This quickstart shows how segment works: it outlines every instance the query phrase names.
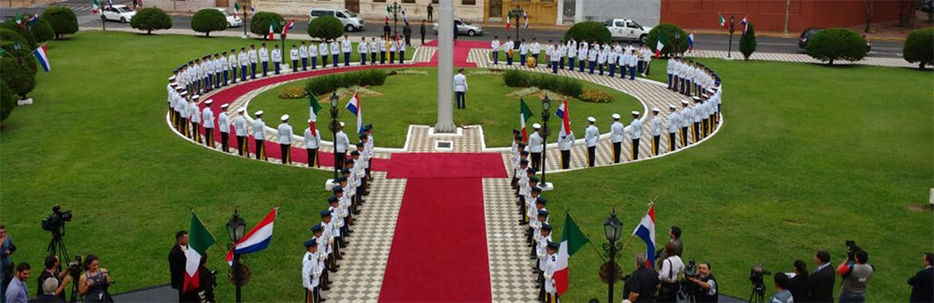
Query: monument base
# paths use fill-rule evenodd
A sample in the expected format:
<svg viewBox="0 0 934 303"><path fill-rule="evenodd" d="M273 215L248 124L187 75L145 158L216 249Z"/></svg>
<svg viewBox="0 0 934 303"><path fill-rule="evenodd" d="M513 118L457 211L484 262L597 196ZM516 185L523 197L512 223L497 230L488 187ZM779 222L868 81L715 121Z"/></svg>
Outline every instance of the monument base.
<svg viewBox="0 0 934 303"><path fill-rule="evenodd" d="M539 187L543 190L541 191L550 191L554 189L554 187L553 183L549 182L545 182L544 186L540 184L539 183Z"/></svg>
<svg viewBox="0 0 934 303"><path fill-rule="evenodd" d="M334 182L336 180L330 178L326 180L324 188L327 191L331 191L334 187L339 186L339 184Z"/></svg>
<svg viewBox="0 0 934 303"><path fill-rule="evenodd" d="M33 104L33 100L32 98L28 98L28 99L19 100L17 101L17 105L31 105Z"/></svg>

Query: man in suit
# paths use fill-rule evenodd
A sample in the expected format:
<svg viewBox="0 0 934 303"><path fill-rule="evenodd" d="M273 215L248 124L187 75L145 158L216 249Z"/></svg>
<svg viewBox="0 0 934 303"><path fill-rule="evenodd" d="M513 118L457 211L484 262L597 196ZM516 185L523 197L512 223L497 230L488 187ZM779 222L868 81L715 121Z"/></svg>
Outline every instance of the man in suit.
<svg viewBox="0 0 934 303"><path fill-rule="evenodd" d="M924 254L923 261L924 268L908 280L908 284L912 286L910 297L910 302L934 302L934 265L934 253L929 252Z"/></svg>
<svg viewBox="0 0 934 303"><path fill-rule="evenodd" d="M187 231L182 230L176 233L176 243L170 251L168 258L170 269L171 287L178 291L179 300L182 300L183 293L182 293L185 274L186 260L186 253L189 248L188 247L189 237Z"/></svg>
<svg viewBox="0 0 934 303"><path fill-rule="evenodd" d="M818 250L815 256L815 263L818 265L814 272L810 277L809 281L810 291L809 297L811 302L833 302L833 289L835 281L835 277L834 270L830 263L830 256L828 252L823 250Z"/></svg>

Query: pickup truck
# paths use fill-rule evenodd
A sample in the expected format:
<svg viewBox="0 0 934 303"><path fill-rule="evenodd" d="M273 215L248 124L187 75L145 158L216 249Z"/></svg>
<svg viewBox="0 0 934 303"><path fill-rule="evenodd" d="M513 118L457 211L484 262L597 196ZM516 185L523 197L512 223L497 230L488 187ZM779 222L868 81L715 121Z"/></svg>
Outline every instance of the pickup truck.
<svg viewBox="0 0 934 303"><path fill-rule="evenodd" d="M614 19L610 19L604 22L604 26L610 31L611 35L614 40L635 40L643 43L651 28L652 27L645 27L630 19L616 18Z"/></svg>

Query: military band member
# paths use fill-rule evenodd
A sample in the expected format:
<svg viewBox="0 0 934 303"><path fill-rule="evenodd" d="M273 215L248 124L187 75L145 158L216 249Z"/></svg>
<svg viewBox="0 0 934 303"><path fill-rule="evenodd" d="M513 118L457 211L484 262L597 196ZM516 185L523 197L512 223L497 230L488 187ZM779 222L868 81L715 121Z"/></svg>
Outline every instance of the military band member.
<svg viewBox="0 0 934 303"><path fill-rule="evenodd" d="M215 123L213 110L211 107L213 100L209 99L204 102L205 106L201 114L202 116L203 126L205 130L205 145L214 148L214 127Z"/></svg>
<svg viewBox="0 0 934 303"><path fill-rule="evenodd" d="M639 56L633 48L631 51L630 49L630 55L628 59L628 67L630 76L630 80L634 80L635 76L636 69L636 65L639 59Z"/></svg>
<svg viewBox="0 0 934 303"><path fill-rule="evenodd" d="M332 57L332 66L336 68L338 66L340 58L340 45L337 40L331 40L330 45L329 43L330 53Z"/></svg>
<svg viewBox="0 0 934 303"><path fill-rule="evenodd" d="M299 57L301 61L303 71L307 71L308 64L309 50L307 46L305 45L305 41L301 41L298 50Z"/></svg>
<svg viewBox="0 0 934 303"><path fill-rule="evenodd" d="M573 71L574 70L575 62L575 55L576 57L578 51L577 48L577 43L573 38L569 40L568 41L566 45L566 55L568 58L568 64L569 70Z"/></svg>
<svg viewBox="0 0 934 303"><path fill-rule="evenodd" d="M279 75L280 73L280 67L282 60L282 54L278 44L276 44L271 52L271 58L273 62L275 75Z"/></svg>
<svg viewBox="0 0 934 303"><path fill-rule="evenodd" d="M612 117L614 121L610 127L610 138L613 148L613 163L620 163L620 157L622 148L621 143L625 138L625 127L620 121L621 115L614 113Z"/></svg>
<svg viewBox="0 0 934 303"><path fill-rule="evenodd" d="M319 263L319 253L317 240L312 238L303 243L306 248L306 252L302 259L302 284L305 291L305 303L315 303L320 302L318 290L319 281L322 269L318 267Z"/></svg>
<svg viewBox="0 0 934 303"><path fill-rule="evenodd" d="M668 136L669 152L674 152L677 148L677 134L682 124L681 120L681 116L677 110L677 106L673 105L669 105L670 114L668 116Z"/></svg>
<svg viewBox="0 0 934 303"><path fill-rule="evenodd" d="M299 50L298 48L294 43L290 51L290 57L292 64L292 68L293 72L297 72L298 71L299 57Z"/></svg>
<svg viewBox="0 0 934 303"><path fill-rule="evenodd" d="M247 121L245 117L245 108L241 107L237 111L236 117L234 118L233 122L236 138L237 136L237 146L240 156L245 157L249 157L249 150L247 140L249 134Z"/></svg>
<svg viewBox="0 0 934 303"><path fill-rule="evenodd" d="M251 68L251 79L256 79L257 70L258 54L257 50L255 49L255 45L251 44L250 46L250 50L248 51L248 55Z"/></svg>
<svg viewBox="0 0 934 303"><path fill-rule="evenodd" d="M529 189L528 175L527 171L529 168L529 161L526 159L520 159L518 167L514 170L514 174L517 176L518 198L518 204L520 207L519 211L521 215L519 225L523 225L528 223L527 212L527 203L526 199Z"/></svg>
<svg viewBox="0 0 934 303"><path fill-rule="evenodd" d="M255 112L255 118L252 125L253 129L252 130L254 139L255 151L255 155L256 159L266 161L267 157L265 149L265 123L262 119L264 113L262 110Z"/></svg>
<svg viewBox="0 0 934 303"><path fill-rule="evenodd" d="M366 65L367 61L367 53L369 52L368 45L365 38L362 38L360 42L358 43L357 48L358 53L359 53L361 65Z"/></svg>
<svg viewBox="0 0 934 303"><path fill-rule="evenodd" d="M529 51L529 46L525 41L525 39L521 39L521 41L519 47L520 63L519 61L520 66L526 65L527 63L526 59Z"/></svg>
<svg viewBox="0 0 934 303"><path fill-rule="evenodd" d="M200 66L202 73L204 92L210 92L214 85L214 65L210 55L205 55L202 59Z"/></svg>
<svg viewBox="0 0 934 303"><path fill-rule="evenodd" d="M551 242L547 244L546 249L547 253L545 270L543 275L545 280L545 291L546 295L545 300L546 303L558 303L558 298L555 279L554 278L554 274L557 269L557 258L556 253L559 248L559 243Z"/></svg>
<svg viewBox="0 0 934 303"><path fill-rule="evenodd" d="M523 175L516 171L520 165L520 161L522 158L522 152L529 153L525 149L525 143L522 142L522 134L515 136L516 143L515 144L515 152L511 162L514 174L513 175L512 186L517 189L519 185L518 180Z"/></svg>
<svg viewBox="0 0 934 303"><path fill-rule="evenodd" d="M227 63L226 58L221 58L220 54L216 53L214 59L214 64L215 84L215 88L219 88L226 85L226 80L223 76L223 72L227 70Z"/></svg>
<svg viewBox="0 0 934 303"><path fill-rule="evenodd" d="M700 106L702 114L702 131L703 129L702 137L707 137L711 129L710 126L710 103L708 99L704 93Z"/></svg>
<svg viewBox="0 0 934 303"><path fill-rule="evenodd" d="M562 169L569 169L569 166L571 158L571 150L573 147L575 138L574 134L572 130L568 130L566 134L564 133L559 134L558 142L557 141L561 156L561 165Z"/></svg>
<svg viewBox="0 0 934 303"><path fill-rule="evenodd" d="M292 126L288 122L289 118L291 117L287 114L281 116L281 122L278 126L278 140L280 145L281 151L281 159L283 164L291 165L291 147L293 132Z"/></svg>
<svg viewBox="0 0 934 303"><path fill-rule="evenodd" d="M600 53L598 49L599 49L599 45L598 45L594 42L589 50L587 55L589 74L593 75L598 58Z"/></svg>
<svg viewBox="0 0 934 303"><path fill-rule="evenodd" d="M687 100L681 100L682 108L680 112L681 120L681 146L684 147L688 146L689 128L693 123L692 111Z"/></svg>
<svg viewBox="0 0 934 303"><path fill-rule="evenodd" d="M643 130L642 122L639 118L640 113L637 111L632 111L633 120L630 125L628 134L632 142L631 159L636 160L638 159L639 145Z"/></svg>
<svg viewBox="0 0 934 303"><path fill-rule="evenodd" d="M308 167L319 167L317 153L319 145L320 139L320 132L316 130L313 135L310 125L304 132L304 141L307 153L307 157L308 161L307 163ZM310 118L308 121L309 125L313 122Z"/></svg>
<svg viewBox="0 0 934 303"><path fill-rule="evenodd" d="M497 65L498 63L499 56L499 52L501 44L498 38L498 36L494 36L494 38L490 46L492 53L494 65Z"/></svg>
<svg viewBox="0 0 934 303"><path fill-rule="evenodd" d="M318 52L318 47L313 43L309 43L309 45L307 48L307 56L310 57L312 70L315 70L317 65Z"/></svg>
<svg viewBox="0 0 934 303"><path fill-rule="evenodd" d="M192 99L188 106L189 113L189 117L191 121L191 131L192 139L197 142L201 144L201 134L200 130L201 120L201 113L200 109L198 105L199 95L194 95Z"/></svg>
<svg viewBox="0 0 934 303"><path fill-rule="evenodd" d="M349 149L350 143L348 136L344 133L343 128L345 123L341 121L340 126L341 126L336 134L334 142L334 147L336 152L334 162L335 160L335 167L339 170L343 168L344 162L346 158L346 154L348 149Z"/></svg>
<svg viewBox="0 0 934 303"><path fill-rule="evenodd" d="M230 69L233 67L228 60L228 56L226 51L224 51L221 56L219 56L217 60L221 63L221 72L223 77L220 85L225 86L229 83L230 79Z"/></svg>
<svg viewBox="0 0 934 303"><path fill-rule="evenodd" d="M352 44L350 40L346 34L341 42L341 51L343 52L344 58L344 66L349 66L351 54L352 52Z"/></svg>
<svg viewBox="0 0 934 303"><path fill-rule="evenodd" d="M598 142L599 138L599 132L597 127L595 126L596 120L594 117L588 117L589 126L585 129L585 143L587 147L588 151L588 167L594 167L595 163L595 154L596 146Z"/></svg>
<svg viewBox="0 0 934 303"><path fill-rule="evenodd" d="M532 42L529 49L531 55L535 60L535 64L531 67L537 67L540 58L539 57L541 50L541 46L539 42L538 43L535 37L532 37Z"/></svg>
<svg viewBox="0 0 934 303"><path fill-rule="evenodd" d="M653 137L653 143L652 148L654 156L658 156L659 152L660 141L660 137L662 133L663 125L662 120L658 115L660 111L658 108L652 108L653 116L650 122L650 131Z"/></svg>

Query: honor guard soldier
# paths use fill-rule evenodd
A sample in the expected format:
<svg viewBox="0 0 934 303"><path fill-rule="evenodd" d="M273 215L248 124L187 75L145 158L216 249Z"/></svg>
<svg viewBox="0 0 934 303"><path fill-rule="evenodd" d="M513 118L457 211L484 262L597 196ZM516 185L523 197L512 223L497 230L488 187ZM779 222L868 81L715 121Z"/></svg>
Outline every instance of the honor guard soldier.
<svg viewBox="0 0 934 303"><path fill-rule="evenodd" d="M387 37L382 37L384 38L381 38L376 41L379 47L379 58L380 64L385 64L385 61L387 57L386 53L388 48L387 43L388 42L384 39Z"/></svg>
<svg viewBox="0 0 934 303"><path fill-rule="evenodd" d="M535 257L536 255L535 239L534 235L539 234L540 236L540 230L543 225L548 224L548 219L549 213L544 206L547 201L544 197L538 197L535 201L536 209L535 213L537 214L536 219L529 223L530 230L529 239L530 253L530 257Z"/></svg>
<svg viewBox="0 0 934 303"><path fill-rule="evenodd" d="M693 97L694 105L692 108L693 125L694 141L695 143L700 141L701 137L701 125L700 125L703 120L702 116L703 112L701 104L701 99L696 96Z"/></svg>
<svg viewBox="0 0 934 303"><path fill-rule="evenodd" d="M241 107L237 111L236 117L234 118L233 123L234 128L237 139L237 146L240 156L247 157L249 156L249 150L247 140L249 134L247 121L245 117L245 108Z"/></svg>
<svg viewBox="0 0 934 303"><path fill-rule="evenodd" d="M522 142L522 138L519 131L516 129L512 129L512 135L511 133L512 142L510 152L510 166L509 168L514 170L517 166L519 156L518 153L518 144ZM517 176L513 175L511 185L514 189L517 185L516 182L516 177Z"/></svg>
<svg viewBox="0 0 934 303"><path fill-rule="evenodd" d="M329 272L337 272L340 266L337 264L338 246L335 242L335 234L334 236L335 225L333 216L331 210L324 210L319 213L321 217L322 237L326 240L328 251L327 268ZM322 290L328 290L330 283L326 283ZM335 200L337 198L332 196Z"/></svg>
<svg viewBox="0 0 934 303"><path fill-rule="evenodd" d="M312 70L315 70L317 67L318 58L320 51L320 45L317 45L313 43L309 43L308 50L309 58L310 56ZM322 56L326 57L326 54Z"/></svg>
<svg viewBox="0 0 934 303"><path fill-rule="evenodd" d="M651 58L652 54L651 50L647 47L643 46L642 50L643 64L643 74L642 72L643 77L644 77L650 74Z"/></svg>
<svg viewBox="0 0 934 303"><path fill-rule="evenodd" d="M621 143L625 137L625 127L620 121L621 115L614 113L612 117L614 121L610 127L610 138L613 148L613 163L620 163Z"/></svg>
<svg viewBox="0 0 934 303"><path fill-rule="evenodd" d="M317 240L313 238L303 243L306 248L306 252L302 259L302 284L305 291L305 303L315 303L320 302L318 290L319 281L322 270L318 267L319 263L318 257L319 253Z"/></svg>
<svg viewBox="0 0 934 303"><path fill-rule="evenodd" d="M407 47L404 40L398 40L397 38L397 48L398 52L399 64L405 64L405 51Z"/></svg>
<svg viewBox="0 0 934 303"><path fill-rule="evenodd" d="M594 117L588 117L589 126L585 130L585 143L587 147L588 153L588 167L594 167L595 163L595 154L596 146L598 142L599 138L599 129L595 126L596 120Z"/></svg>
<svg viewBox="0 0 934 303"><path fill-rule="evenodd" d="M667 87L670 91L674 89L673 84L674 71L677 63L677 58L673 58L668 61L667 70Z"/></svg>
<svg viewBox="0 0 934 303"><path fill-rule="evenodd" d="M577 54L577 44L575 40L571 39L567 42L566 47L566 55L568 58L568 64L569 70L573 71L574 69L575 61L575 57Z"/></svg>
<svg viewBox="0 0 934 303"><path fill-rule="evenodd" d="M514 170L512 185L513 188L518 188L519 184L518 181L521 176L524 175L515 170L520 167L520 161L522 158L522 152L529 153L525 149L525 143L521 142L522 136L517 134L515 140L519 141L516 144L516 151L513 158L511 160L512 167Z"/></svg>
<svg viewBox="0 0 934 303"><path fill-rule="evenodd" d="M317 153L319 145L320 139L320 132L316 130L313 133L310 126L313 121L314 120L308 119L309 127L305 129L304 134L304 141L307 153L307 157L308 161L307 163L308 167L319 167L318 162Z"/></svg>
<svg viewBox="0 0 934 303"><path fill-rule="evenodd" d="M620 54L618 58L620 71L621 79L626 79L627 74L629 70L628 66L629 58L630 58L632 54L624 49Z"/></svg>
<svg viewBox="0 0 934 303"><path fill-rule="evenodd" d="M325 40L318 45L318 51L322 61L322 68L327 68L328 62L328 58L330 55L330 49L327 40Z"/></svg>
<svg viewBox="0 0 934 303"><path fill-rule="evenodd" d="M343 52L344 58L344 66L349 66L351 53L352 53L352 44L350 40L346 34L341 42L341 51Z"/></svg>
<svg viewBox="0 0 934 303"><path fill-rule="evenodd" d="M367 167L366 171L368 180L372 180L371 170L372 166L372 160L374 153L375 143L374 145L373 128L373 124L368 124L364 126L364 134L367 138L365 142L364 141L365 149L367 156ZM367 186L369 188L369 182Z"/></svg>
<svg viewBox="0 0 934 303"><path fill-rule="evenodd" d="M534 273L536 273L538 277L539 287L540 290L539 295L539 300L544 300L546 296L544 273L546 269L547 259L547 244L552 242L551 232L552 230L552 225L545 223L540 229L535 239L536 243L535 247L536 253L535 259L537 259L536 265L534 268Z"/></svg>
<svg viewBox="0 0 934 303"><path fill-rule="evenodd" d="M370 63L373 65L377 64L376 63L379 51L379 44L376 38L377 37L371 37L370 43L368 43L367 47L369 51L370 55Z"/></svg>
<svg viewBox="0 0 934 303"><path fill-rule="evenodd" d="M687 100L681 100L682 108L680 112L681 144L682 148L688 145L689 128L693 122L692 111Z"/></svg>
<svg viewBox="0 0 934 303"><path fill-rule="evenodd" d="M224 73L228 73L227 79L228 81L228 85L236 83L237 77L237 68L239 64L237 56L236 50L232 48L226 58L227 62L228 70Z"/></svg>
<svg viewBox="0 0 934 303"><path fill-rule="evenodd" d="M526 63L526 59L529 51L529 46L525 41L525 39L522 39L519 46L520 62L519 61L520 66L524 65L528 64Z"/></svg>
<svg viewBox="0 0 934 303"><path fill-rule="evenodd" d="M278 140L280 145L281 151L281 155L282 163L289 165L291 164L291 147L293 132L292 126L288 124L289 116L290 115L286 114L281 116L281 122L278 126Z"/></svg>
<svg viewBox="0 0 934 303"><path fill-rule="evenodd" d="M557 74L558 66L561 60L563 51L560 48L553 45L549 45L548 55L549 59L549 65L551 68L553 74Z"/></svg>
<svg viewBox="0 0 934 303"><path fill-rule="evenodd" d="M200 109L198 105L199 95L194 95L192 99L188 106L190 121L191 119L191 129L192 139L197 142L201 144L201 134L200 130L201 120L201 113Z"/></svg>
<svg viewBox="0 0 934 303"><path fill-rule="evenodd" d="M632 142L631 159L636 161L638 158L639 146L639 142L641 138L643 130L642 122L638 119L640 114L637 110L632 112L633 120L629 127L629 136Z"/></svg>
<svg viewBox="0 0 934 303"><path fill-rule="evenodd" d="M203 82L204 93L212 91L214 75L213 68L213 63L210 56L211 55L203 56L200 66Z"/></svg>
<svg viewBox="0 0 934 303"><path fill-rule="evenodd" d="M551 59L554 54L555 50L556 49L550 39L545 47L545 54L546 68L551 69L552 67L551 63Z"/></svg>
<svg viewBox="0 0 934 303"><path fill-rule="evenodd" d="M178 124L179 130L183 135L190 138L191 137L189 120L190 112L188 108L189 101L186 97L188 92L181 92L182 99L178 101L177 107L180 117Z"/></svg>
<svg viewBox="0 0 934 303"><path fill-rule="evenodd" d="M571 158L571 150L573 147L575 139L574 134L572 130L568 130L566 134L563 131L559 136L558 141L557 141L561 156L561 165L562 169L569 169L569 166Z"/></svg>
<svg viewBox="0 0 934 303"><path fill-rule="evenodd" d="M275 75L279 75L280 73L280 65L282 61L282 56L281 51L278 44L277 43L271 53L271 57L273 62Z"/></svg>
<svg viewBox="0 0 934 303"><path fill-rule="evenodd" d="M466 77L463 73L463 69L459 69L457 74L453 78L453 87L455 94L456 104L458 109L466 109L466 93L468 89L468 83Z"/></svg>
<svg viewBox="0 0 934 303"><path fill-rule="evenodd" d="M537 123L534 123L533 126L534 131L529 137L528 149L531 154L531 167L537 171L541 170L540 169L542 154L544 147L544 143L543 139L541 135L541 125Z"/></svg>
<svg viewBox="0 0 934 303"><path fill-rule="evenodd" d="M636 68L637 63L639 59L635 49L634 51L634 49L630 51L630 55L628 59L628 66L629 70L630 80L634 80L635 76Z"/></svg>
<svg viewBox="0 0 934 303"><path fill-rule="evenodd" d="M257 70L258 54L257 50L255 49L255 45L251 44L249 52L248 51L249 60L251 67L251 79L256 79Z"/></svg>
<svg viewBox="0 0 934 303"><path fill-rule="evenodd" d="M519 165L514 172L517 176L517 182L518 190L517 194L518 198L518 203L520 207L519 211L521 216L519 225L523 225L528 223L527 208L528 203L526 199L529 193L530 187L529 189L528 173L527 173L529 161L526 159L519 160Z"/></svg>
<svg viewBox="0 0 934 303"><path fill-rule="evenodd" d="M681 116L677 110L677 106L673 105L669 105L670 114L668 116L668 136L669 152L674 152L677 148L677 134L681 127Z"/></svg>
<svg viewBox="0 0 934 303"><path fill-rule="evenodd" d="M345 123L341 121L339 130L336 134L334 142L334 146L336 153L335 164L335 168L339 170L343 168L343 165L346 158L346 153L349 148L350 144L348 136L344 133L343 128Z"/></svg>
<svg viewBox="0 0 934 303"><path fill-rule="evenodd" d="M554 277L555 272L557 269L557 258L556 253L559 248L559 244L554 242L548 243L546 248L547 252L546 263L544 275L545 283L545 303L558 303L558 298L556 284Z"/></svg>
<svg viewBox="0 0 934 303"><path fill-rule="evenodd" d="M490 45L490 46L492 53L494 64L494 65L498 64L499 52L501 44L498 38L498 36L494 36L494 38Z"/></svg>
<svg viewBox="0 0 934 303"><path fill-rule="evenodd" d="M387 42L389 45L389 64L394 64L395 62L396 54L398 51L398 40L388 40Z"/></svg>
<svg viewBox="0 0 934 303"><path fill-rule="evenodd" d="M593 75L600 54L599 50L599 46L595 43L593 43L590 48L587 56L588 62L588 64L589 74Z"/></svg>
<svg viewBox="0 0 934 303"><path fill-rule="evenodd" d="M600 50L597 57L597 62L599 70L599 75L602 76L604 75L604 69L606 65L608 57L608 50L605 46L604 48L601 52Z"/></svg>
<svg viewBox="0 0 934 303"><path fill-rule="evenodd" d="M340 58L340 50L341 52L340 44L336 41L338 40L332 40L329 45L330 53L332 57L332 66L336 68L338 66Z"/></svg>
<svg viewBox="0 0 934 303"><path fill-rule="evenodd" d="M652 148L654 156L658 156L659 152L660 141L660 137L662 133L663 125L661 118L658 115L660 111L658 108L652 108L653 116L650 122L650 131L653 137L653 144Z"/></svg>
<svg viewBox="0 0 934 303"><path fill-rule="evenodd" d="M339 203L340 198L336 195L343 195L343 189L338 186L333 189L335 195L328 198L328 202L330 206L328 210L332 213L331 231L334 241L333 250L334 248L334 258L337 260L342 260L341 248L347 247L344 243L342 230L344 226L343 217Z"/></svg>
<svg viewBox="0 0 934 303"><path fill-rule="evenodd" d="M215 54L214 65L215 69L216 81L216 88L219 88L225 86L228 79L227 80L226 72L229 66L227 64L226 55L223 57L220 56L220 54Z"/></svg>
<svg viewBox="0 0 934 303"><path fill-rule="evenodd" d="M213 100L209 99L204 102L205 106L201 113L202 115L203 126L205 130L205 145L214 148L214 132L215 120L213 111L211 107Z"/></svg>
<svg viewBox="0 0 934 303"><path fill-rule="evenodd" d="M616 66L618 62L618 57L619 53L617 52L615 47L611 46L608 46L608 54L607 59L609 66L609 77L615 77Z"/></svg>
<svg viewBox="0 0 934 303"><path fill-rule="evenodd" d="M268 75L268 70L269 52L267 48L265 43L262 43L260 48L258 52L259 59L261 63L262 67L262 72L263 70L262 76L265 77Z"/></svg>
<svg viewBox="0 0 934 303"><path fill-rule="evenodd" d="M532 67L537 67L540 58L539 56L541 52L541 46L539 42L538 43L535 37L532 37L532 42L529 49L533 58L535 59L534 63Z"/></svg>
<svg viewBox="0 0 934 303"><path fill-rule="evenodd" d="M229 140L230 124L229 116L227 110L230 104L225 104L221 105L221 111L218 117L218 125L221 136L221 141L222 149L225 153L229 153Z"/></svg>
<svg viewBox="0 0 934 303"><path fill-rule="evenodd" d="M307 46L305 45L305 41L301 41L300 45L298 49L299 57L301 61L303 71L307 71L308 64L309 50Z"/></svg>
<svg viewBox="0 0 934 303"><path fill-rule="evenodd" d="M248 54L245 49L245 47L241 47L241 49L237 56L237 61L240 66L240 78L241 82L245 82L247 79L249 61L250 56Z"/></svg>
<svg viewBox="0 0 934 303"><path fill-rule="evenodd" d="M328 241L324 232L324 221L311 227L311 230L314 238L318 244L317 264L317 268L320 272L318 280L318 297L320 300L320 290L330 290L329 284L332 283L328 281L328 272L327 267L329 266L330 246ZM326 210L321 213L327 212Z"/></svg>
<svg viewBox="0 0 934 303"><path fill-rule="evenodd" d="M290 58L292 63L292 67L293 73L298 71L299 59L299 50L298 48L294 43L290 51Z"/></svg>
<svg viewBox="0 0 934 303"><path fill-rule="evenodd" d="M366 65L367 61L367 55L369 51L366 41L365 37L360 40L357 46L357 50L358 52L360 57L361 65Z"/></svg>
<svg viewBox="0 0 934 303"><path fill-rule="evenodd" d="M265 161L267 158L265 150L265 123L262 119L264 113L261 109L260 111L255 112L255 118L252 125L253 129L253 133L255 149L255 155L256 159Z"/></svg>

